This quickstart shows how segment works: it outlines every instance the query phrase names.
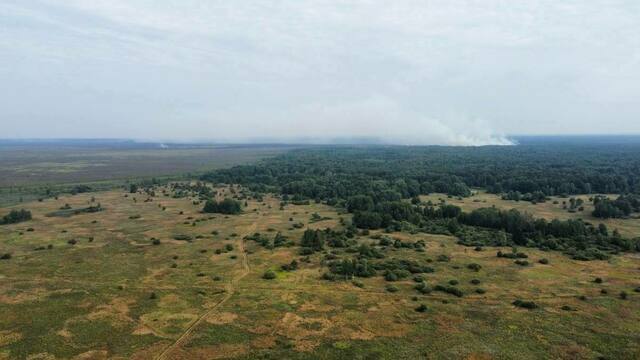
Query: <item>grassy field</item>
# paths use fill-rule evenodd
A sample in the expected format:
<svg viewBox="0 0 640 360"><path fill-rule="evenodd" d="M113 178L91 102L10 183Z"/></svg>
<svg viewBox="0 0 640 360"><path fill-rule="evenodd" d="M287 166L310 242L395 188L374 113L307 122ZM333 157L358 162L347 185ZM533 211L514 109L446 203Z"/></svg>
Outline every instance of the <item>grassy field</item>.
<svg viewBox="0 0 640 360"><path fill-rule="evenodd" d="M569 198L551 197L547 202L534 204L528 201L519 201L503 200L499 195L491 194L481 190L475 190L474 195L468 198L464 198L448 197L444 194L432 194L425 196L421 196L421 200L425 202L431 201L432 203L437 204L443 201L447 203L461 207L465 211L471 211L475 209L494 206L501 209L516 209L524 213L528 213L537 218L543 218L549 221L555 219L565 220L572 219L580 219L593 224L605 223L609 229L617 229L623 236L631 238L640 237L640 214L632 214L632 219L601 219L591 216L594 208L593 204L589 199L591 195L578 195L573 197L584 200L583 211L570 212L563 208L563 202L569 203ZM616 199L619 195L611 194L605 194L612 199Z"/></svg>
<svg viewBox="0 0 640 360"><path fill-rule="evenodd" d="M48 145L36 146L0 146L0 187L34 185L60 183L99 181L128 178L158 176L210 170L250 162L284 152L288 147L278 146L256 146L248 145L240 146L214 145L208 146L184 145L173 147L161 148L159 144L153 147L133 144L126 147L108 143L100 146L78 145L72 146Z"/></svg>
<svg viewBox="0 0 640 360"><path fill-rule="evenodd" d="M457 245L455 238L437 235L396 233L386 235L409 242L424 240L427 251L389 247L383 250L387 259L415 260L436 270L424 276L430 286L457 281L463 298L437 291L424 295L415 290L412 278L391 282L399 291L389 292L383 276L361 279L361 288L348 281L329 282L320 278L327 268L321 264L327 252L348 257L347 249L330 249L303 260L297 245L270 250L242 237L258 232L272 236L279 231L297 244L306 228L340 227L340 218L349 218L322 204L288 205L280 211L280 200L270 196L261 201L249 200L241 215L202 214L194 199L164 196L158 187L155 197L112 191L63 196L13 207L32 210L34 219L20 224L0 226L0 254L10 253L13 257L0 263L0 359L214 359L218 358L357 359L595 359L640 359L640 293L633 292L640 284L640 258L636 255L613 256L609 261L578 262L558 253L521 248L531 265L519 266L512 260L496 257L496 252L507 248L485 248L480 251ZM484 193L463 201L443 198L468 209L488 205L529 207L526 203L504 202ZM99 202L105 211L63 217L49 216L67 204L76 210ZM574 216L547 203L533 206L530 211L556 217ZM531 311L511 305L515 299L533 301L540 307ZM279 268L297 258L301 268L289 273ZM377 244L373 233L356 237L359 243ZM268 268L277 272L276 280L261 278ZM231 195L231 188L219 188L219 198ZM466 268L471 262L482 266L478 272ZM312 213L317 213L325 220L312 222ZM437 261L439 255L447 255L451 261ZM421 304L428 306L425 312L414 311ZM630 219L629 232L639 221ZM550 261L546 266L537 262L544 257ZM12 209L1 208L0 215ZM622 290L629 295L621 300Z"/></svg>
<svg viewBox="0 0 640 360"><path fill-rule="evenodd" d="M264 158L280 154L292 148L291 146L264 145L244 145L240 146L224 145L176 145L175 147L161 148L159 144L147 144L108 142L95 144L90 142L78 144L72 142L65 147L65 143L48 145L20 144L0 145L0 207L47 196L47 192L68 192L71 187L78 184L87 185L96 190L105 190L125 185L130 181L153 178L184 179L187 173L196 174L200 172L254 162Z"/></svg>

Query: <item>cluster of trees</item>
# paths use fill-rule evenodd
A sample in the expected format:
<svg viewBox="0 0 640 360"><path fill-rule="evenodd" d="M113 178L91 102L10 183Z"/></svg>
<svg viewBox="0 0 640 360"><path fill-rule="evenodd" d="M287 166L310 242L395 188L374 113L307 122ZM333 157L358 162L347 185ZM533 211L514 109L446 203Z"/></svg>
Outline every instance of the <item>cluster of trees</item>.
<svg viewBox="0 0 640 360"><path fill-rule="evenodd" d="M249 235L244 238L246 240L251 240L256 242L262 246L268 249L273 249L278 247L289 246L294 245L291 241L287 239L287 237L278 232L273 238L273 239L266 235L259 233L254 233L253 235Z"/></svg>
<svg viewBox="0 0 640 360"><path fill-rule="evenodd" d="M238 201L229 198L225 198L225 199L219 202L211 199L207 200L202 210L205 213L210 213L233 214L238 214L242 212L242 204Z"/></svg>
<svg viewBox="0 0 640 360"><path fill-rule="evenodd" d="M30 220L32 219L32 215L30 211L24 209L18 210L14 209L0 219L0 225L9 224L13 224L21 222Z"/></svg>
<svg viewBox="0 0 640 360"><path fill-rule="evenodd" d="M618 197L616 200L611 200L605 197L600 197L598 196L593 199L595 208L593 214L595 217L607 219L608 218L619 218L629 216L632 212L636 212L640 211L640 196L636 195L623 196Z"/></svg>
<svg viewBox="0 0 640 360"><path fill-rule="evenodd" d="M523 194L518 191L508 191L502 195L502 200L523 201L528 201L534 203L541 203L546 201L547 197L544 192L540 191L534 191L533 193L529 193Z"/></svg>
<svg viewBox="0 0 640 360"><path fill-rule="evenodd" d="M239 183L255 192L274 192L283 194L283 200L295 203L320 202L344 208L353 215L353 225L362 229L386 229L390 231L419 231L457 235L464 244L491 244L498 241L503 245L519 245L562 250L577 258L598 258L605 252L638 250L638 241L621 238L617 233L576 220L567 221L536 219L516 211L504 211L488 208L465 213L457 206L422 204L418 196L436 192L461 197L471 195L470 187L482 187L513 200L544 201L550 196L559 195L602 193L640 193L640 145L626 144L617 146L583 143L560 144L551 142L529 144L511 147L486 147L472 148L450 147L336 147L297 150L251 165L245 165L204 174L200 179L220 183ZM338 244L345 240L310 230L302 237L304 252L312 253L322 248L327 241L338 239ZM614 202L600 202L597 209L600 218L613 208L626 212L622 205L638 197L624 196Z"/></svg>
<svg viewBox="0 0 640 360"><path fill-rule="evenodd" d="M423 194L438 192L456 196L469 196L469 187L482 187L493 193L520 193L522 197L540 201L549 196L578 194L615 193L623 194L640 192L640 144L611 145L585 142L572 144L538 143L507 147L479 147L475 148L449 147L338 147L296 150L255 164L214 171L202 176L203 180L226 183L239 183L261 192L271 191L284 193L300 199L316 199L337 204L354 195L370 195L375 203L410 198Z"/></svg>

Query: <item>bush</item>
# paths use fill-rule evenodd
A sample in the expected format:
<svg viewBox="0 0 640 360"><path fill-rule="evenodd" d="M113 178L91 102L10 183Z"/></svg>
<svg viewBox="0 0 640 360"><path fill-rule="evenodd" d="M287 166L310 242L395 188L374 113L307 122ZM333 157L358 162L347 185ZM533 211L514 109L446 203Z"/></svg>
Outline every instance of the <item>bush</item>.
<svg viewBox="0 0 640 360"><path fill-rule="evenodd" d="M158 239L154 238L152 240L152 244L155 245L160 245L161 243L162 242Z"/></svg>
<svg viewBox="0 0 640 360"><path fill-rule="evenodd" d="M276 277L276 273L272 270L268 270L263 274L263 278L268 280L275 279Z"/></svg>
<svg viewBox="0 0 640 360"><path fill-rule="evenodd" d="M594 283L600 284L603 283L603 279L599 277L598 277L594 279Z"/></svg>
<svg viewBox="0 0 640 360"><path fill-rule="evenodd" d="M470 282L472 283L470 284L477 285L481 283L481 281L477 279L472 279Z"/></svg>
<svg viewBox="0 0 640 360"><path fill-rule="evenodd" d="M202 210L205 213L210 213L233 214L238 214L242 211L240 202L226 197L223 201L219 202L212 200L207 200Z"/></svg>
<svg viewBox="0 0 640 360"><path fill-rule="evenodd" d="M545 258L543 258L538 261L541 264L549 264L549 260Z"/></svg>
<svg viewBox="0 0 640 360"><path fill-rule="evenodd" d="M515 300L512 304L517 307L528 309L534 309L538 308L538 306L535 302L531 301Z"/></svg>
<svg viewBox="0 0 640 360"><path fill-rule="evenodd" d="M30 220L32 219L32 215L30 211L23 209L19 210L12 210L6 215L0 218L0 225L7 224L13 224L21 222Z"/></svg>
<svg viewBox="0 0 640 360"><path fill-rule="evenodd" d="M12 255L10 253L6 253L1 256L0 255L0 260L8 260L12 258Z"/></svg>
<svg viewBox="0 0 640 360"><path fill-rule="evenodd" d="M418 306L415 310L416 312L420 312L422 313L427 311L428 309L428 307L424 304L422 304Z"/></svg>
<svg viewBox="0 0 640 360"><path fill-rule="evenodd" d="M628 298L628 294L624 291L621 291L619 294L620 299L625 300Z"/></svg>
<svg viewBox="0 0 640 360"><path fill-rule="evenodd" d="M395 272L391 271L387 271L384 277L386 281L397 281L398 279L398 277Z"/></svg>
<svg viewBox="0 0 640 360"><path fill-rule="evenodd" d="M475 288L475 292L478 294L485 294L486 292L487 291L481 288L477 288L476 290Z"/></svg>
<svg viewBox="0 0 640 360"><path fill-rule="evenodd" d="M530 263L526 260L516 260L514 263L520 266L528 266L529 264Z"/></svg>
<svg viewBox="0 0 640 360"><path fill-rule="evenodd" d="M454 286L459 284L459 281L454 279L452 280L450 280L449 283L450 285Z"/></svg>
<svg viewBox="0 0 640 360"><path fill-rule="evenodd" d="M400 290L395 286L393 285L387 285L385 289L389 292L394 293Z"/></svg>
<svg viewBox="0 0 640 360"><path fill-rule="evenodd" d="M467 268L473 271L477 272L481 269L481 265L480 265L476 263L472 263L467 265Z"/></svg>
<svg viewBox="0 0 640 360"><path fill-rule="evenodd" d="M66 242L71 245L75 245L77 242L77 240L73 239L71 239Z"/></svg>
<svg viewBox="0 0 640 360"><path fill-rule="evenodd" d="M568 305L565 305L561 307L562 310L567 311L574 311L576 310L572 307Z"/></svg>
<svg viewBox="0 0 640 360"><path fill-rule="evenodd" d="M463 296L463 292L457 288L453 286L448 286L436 285L434 289L434 290L444 292L458 297L462 297Z"/></svg>

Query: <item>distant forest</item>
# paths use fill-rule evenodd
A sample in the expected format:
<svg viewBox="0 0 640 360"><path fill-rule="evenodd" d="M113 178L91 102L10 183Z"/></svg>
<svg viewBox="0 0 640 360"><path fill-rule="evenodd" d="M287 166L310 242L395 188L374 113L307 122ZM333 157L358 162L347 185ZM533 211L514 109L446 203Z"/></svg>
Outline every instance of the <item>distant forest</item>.
<svg viewBox="0 0 640 360"><path fill-rule="evenodd" d="M615 231L611 232L603 224L597 227L579 220L551 221L533 218L516 210L504 211L491 208L478 209L466 214L457 206L438 204L422 204L418 196L436 192L458 197L469 197L473 188L479 188L508 197L517 195L532 201L544 201L547 196L568 196L580 194L620 194L616 200L610 200L594 195L595 216L604 218L625 216L640 209L640 143L609 144L537 142L517 146L457 147L430 146L426 147L324 147L295 150L254 164L213 171L202 176L201 180L221 183L242 184L255 193L273 192L282 194L284 202L317 201L344 208L353 215L353 226L363 229L385 228L390 231L418 231L456 235L462 244L471 246L494 245L518 245L560 250L577 259L605 259L611 252L640 250L640 240L624 239Z"/></svg>

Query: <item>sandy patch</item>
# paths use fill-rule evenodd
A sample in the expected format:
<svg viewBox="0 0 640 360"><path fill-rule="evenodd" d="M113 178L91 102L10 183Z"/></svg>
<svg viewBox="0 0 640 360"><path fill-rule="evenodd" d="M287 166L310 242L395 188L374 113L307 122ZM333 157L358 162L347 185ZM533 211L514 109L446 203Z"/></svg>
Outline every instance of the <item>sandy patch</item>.
<svg viewBox="0 0 640 360"><path fill-rule="evenodd" d="M92 350L87 352L86 352L76 356L72 359L77 360L95 360L108 359L108 352L105 350Z"/></svg>
<svg viewBox="0 0 640 360"><path fill-rule="evenodd" d="M223 312L221 313L214 313L209 315L205 320L209 323L217 325L220 325L232 323L234 321L238 318L238 315L234 313L227 312Z"/></svg>
<svg viewBox="0 0 640 360"><path fill-rule="evenodd" d="M0 331L0 346L5 346L13 343L18 341L22 339L22 334L17 332L7 331Z"/></svg>

